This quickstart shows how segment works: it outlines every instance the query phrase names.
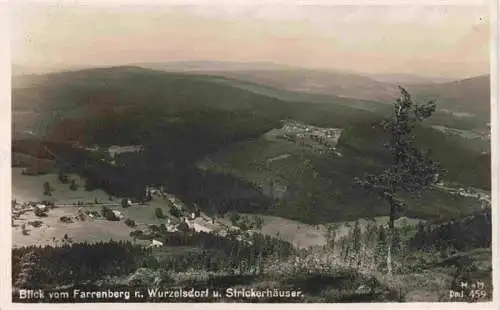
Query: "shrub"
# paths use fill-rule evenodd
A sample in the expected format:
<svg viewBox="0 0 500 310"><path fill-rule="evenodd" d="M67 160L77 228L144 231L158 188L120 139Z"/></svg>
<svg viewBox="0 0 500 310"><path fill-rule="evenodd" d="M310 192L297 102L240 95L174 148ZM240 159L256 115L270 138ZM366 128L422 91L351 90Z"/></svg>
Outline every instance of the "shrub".
<svg viewBox="0 0 500 310"><path fill-rule="evenodd" d="M155 210L155 214L157 218L161 219L165 218L165 216L162 209L160 208L156 208Z"/></svg>
<svg viewBox="0 0 500 310"><path fill-rule="evenodd" d="M45 182L43 185L43 194L46 196L51 196L52 194L51 195L52 190L51 186L49 182Z"/></svg>
<svg viewBox="0 0 500 310"><path fill-rule="evenodd" d="M135 221L130 219L126 219L125 222L126 225L130 227L136 227L136 225Z"/></svg>
<svg viewBox="0 0 500 310"><path fill-rule="evenodd" d="M92 191L96 188L90 181L86 181L84 187L85 191Z"/></svg>
<svg viewBox="0 0 500 310"><path fill-rule="evenodd" d="M34 227L38 228L39 227L43 224L43 222L39 220L34 220L36 221L31 221L27 223Z"/></svg>
<svg viewBox="0 0 500 310"><path fill-rule="evenodd" d="M61 171L60 170L58 178L61 183L65 184L69 183L69 179L68 176Z"/></svg>
<svg viewBox="0 0 500 310"><path fill-rule="evenodd" d="M149 230L153 233L158 233L160 230L159 226L152 224L150 225L148 225Z"/></svg>
<svg viewBox="0 0 500 310"><path fill-rule="evenodd" d="M77 180L72 179L71 182L70 186L70 190L75 191L78 189L78 185L76 181Z"/></svg>
<svg viewBox="0 0 500 310"><path fill-rule="evenodd" d="M263 227L264 221L262 217L261 216L257 216L255 220L255 225L257 229L261 229Z"/></svg>
<svg viewBox="0 0 500 310"><path fill-rule="evenodd" d="M112 210L107 207L103 206L102 211L102 215L106 220L111 221L119 221L119 219Z"/></svg>
<svg viewBox="0 0 500 310"><path fill-rule="evenodd" d="M189 226L186 222L181 222L183 223L180 223L177 227L178 230L182 232L186 232L185 233L192 231L191 230Z"/></svg>
<svg viewBox="0 0 500 310"><path fill-rule="evenodd" d="M141 236L143 235L143 231L139 230L135 230L131 232L130 235L130 236L134 237L132 236Z"/></svg>
<svg viewBox="0 0 500 310"><path fill-rule="evenodd" d="M144 231L138 230L136 230L132 231L129 235L131 236L129 237L141 239L143 240L147 240L148 238L149 237L142 232Z"/></svg>
<svg viewBox="0 0 500 310"><path fill-rule="evenodd" d="M43 211L40 209L36 207L34 210L34 214L38 217L47 217L48 215L47 216L47 211Z"/></svg>
<svg viewBox="0 0 500 310"><path fill-rule="evenodd" d="M29 235L29 232L26 228L26 224L23 224L22 227L22 234L25 235Z"/></svg>
<svg viewBox="0 0 500 310"><path fill-rule="evenodd" d="M68 216L62 216L61 218L60 216L60 221L64 223L73 223L73 220Z"/></svg>
<svg viewBox="0 0 500 310"><path fill-rule="evenodd" d="M177 208L174 205L172 208L171 206L170 212L173 216L178 218L182 216L182 212Z"/></svg>
<svg viewBox="0 0 500 310"><path fill-rule="evenodd" d="M248 222L247 220L242 220L239 224L240 229L243 231L245 231L251 229L251 227ZM234 223L233 225L235 225Z"/></svg>
<svg viewBox="0 0 500 310"><path fill-rule="evenodd" d="M237 224L240 219L240 218L239 214L236 213L232 213L230 217L231 222L233 225L237 225Z"/></svg>

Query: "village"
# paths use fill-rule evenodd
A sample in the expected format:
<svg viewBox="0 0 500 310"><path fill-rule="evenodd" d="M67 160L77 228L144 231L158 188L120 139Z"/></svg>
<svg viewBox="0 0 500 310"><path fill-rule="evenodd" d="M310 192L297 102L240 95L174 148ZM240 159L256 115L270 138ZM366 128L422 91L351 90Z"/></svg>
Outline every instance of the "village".
<svg viewBox="0 0 500 310"><path fill-rule="evenodd" d="M51 193L39 201L32 200L24 201L13 196L11 214L12 227L19 230L22 235L39 234L37 241L45 234L44 242L36 242L41 245L45 244L52 245L72 243L75 238L79 241L104 241L114 238L114 234L122 232L118 239L133 240L147 247L161 247L165 245L161 239L167 234L188 234L192 232L212 233L224 237L233 237L242 242L250 243L251 235L256 231L251 229L254 225L240 218L236 219L211 217L202 212L197 206L188 206L173 195L167 193L164 189L148 186L145 190L145 201L138 201L127 198L108 197L108 201L97 198L93 200L59 201ZM103 234L99 239L86 237L83 231L87 230L89 237L93 235L92 229L103 227L110 229L114 227L112 235ZM50 238L47 237L47 231L51 231ZM72 230L78 237L72 236Z"/></svg>
<svg viewBox="0 0 500 310"><path fill-rule="evenodd" d="M333 152L336 156L343 156L335 148L338 140L342 132L342 129L336 128L324 128L306 124L293 120L282 120L283 127L281 128L282 134L277 137L291 142L298 143L302 146L311 148L312 150L321 154Z"/></svg>

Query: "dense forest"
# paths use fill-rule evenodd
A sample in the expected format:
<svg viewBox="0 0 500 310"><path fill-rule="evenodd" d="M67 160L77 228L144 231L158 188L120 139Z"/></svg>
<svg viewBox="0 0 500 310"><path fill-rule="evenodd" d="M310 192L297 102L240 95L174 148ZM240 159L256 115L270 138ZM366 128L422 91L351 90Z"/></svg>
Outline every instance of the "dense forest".
<svg viewBox="0 0 500 310"><path fill-rule="evenodd" d="M443 223L429 223L425 226L422 222L418 225L418 229L410 244L413 248L426 251L440 251L463 252L472 250L476 248L487 248L491 247L492 237L492 228L491 209L485 209L468 216L454 219Z"/></svg>
<svg viewBox="0 0 500 310"><path fill-rule="evenodd" d="M385 162L379 160L359 160L364 156L348 156L333 158L309 153L288 158L295 160L302 166L305 159L310 165L302 168L295 165L281 171L287 183L287 194L279 200L264 194L256 184L224 171L200 170L188 157L184 158L178 154L173 156L166 148L145 145L139 152L116 154L113 162L106 150L100 151L90 151L65 143L46 142L47 146L57 157L62 170L79 174L86 180L85 190L102 189L111 195L132 198L139 200L144 199L144 188L148 185L164 186L170 193L178 197L187 204L196 204L205 212L223 214L232 211L247 213L271 214L314 224L343 220L353 220L360 217L368 218L385 215L387 211L383 204L354 183L354 176L361 175L365 172L378 172ZM418 199L408 197L406 215L425 219L446 218L456 215L466 215L479 206L478 202L433 190ZM293 170L302 170L301 175L294 174ZM444 207L453 204L453 208ZM290 169L289 175L284 173Z"/></svg>
<svg viewBox="0 0 500 310"><path fill-rule="evenodd" d="M186 234L182 233L165 233L161 239L166 247L165 253L169 254L169 248L174 254L163 257L159 259L152 255L152 249L129 242L115 241L92 243L79 243L57 247L48 246L44 247L34 246L13 249L12 256L13 265L12 274L13 285L19 287L52 287L60 285L91 282L100 279L105 275L110 276L127 275L139 268L159 268L176 272L185 271L189 269L226 272L233 272L237 269L241 272L251 270L257 272L267 257L275 256L281 258L285 258L293 253L294 249L289 243L273 238L257 234L251 237L250 242L239 240L234 236L224 237L209 233L202 233L191 232ZM175 247L189 247L200 250L183 252L176 254Z"/></svg>
<svg viewBox="0 0 500 310"><path fill-rule="evenodd" d="M144 198L144 188L148 185L164 186L171 193L181 198L185 203L190 204L196 203L208 213L216 212L223 214L231 210L239 210L243 212L257 212L267 213L269 206L273 204L273 200L261 193L254 185L226 174L198 170L194 165L178 165L168 161L167 156L163 162L158 159L156 161L150 160L146 150L135 153L126 153L115 156L115 164L111 164L109 159L104 155L98 152L88 151L65 144L48 143L48 147L55 153L59 155L64 171L78 173L86 180L85 189L90 190L98 188L102 189L113 195L141 200Z"/></svg>
<svg viewBox="0 0 500 310"><path fill-rule="evenodd" d="M143 263L147 264L148 250L140 246L135 246L128 242L100 242L93 244L84 243L52 247L31 246L12 250L12 279L14 287L40 288L71 283L81 283L98 279L105 275L113 276L130 273L138 268Z"/></svg>

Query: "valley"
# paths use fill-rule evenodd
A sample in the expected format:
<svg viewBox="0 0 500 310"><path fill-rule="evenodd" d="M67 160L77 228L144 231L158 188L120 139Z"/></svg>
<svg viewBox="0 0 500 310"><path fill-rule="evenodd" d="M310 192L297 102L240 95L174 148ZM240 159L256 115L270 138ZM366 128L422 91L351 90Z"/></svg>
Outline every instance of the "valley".
<svg viewBox="0 0 500 310"><path fill-rule="evenodd" d="M205 283L210 276L219 285L233 281L263 286L272 281L280 288L315 281L304 276L306 268L319 276L342 278L345 271L354 284L336 292L332 285L308 293L308 300L363 298L389 300L426 298L444 300L446 290L459 278L476 276L487 282L489 265L480 266L466 275L461 274L445 259L476 251L472 254L487 262L489 242L487 229L491 202L489 135L472 134L482 131L480 121L464 129L452 127L457 118L449 115L415 126L416 142L446 169L441 181L418 196L402 193L406 208L399 213L395 222L399 245L395 254L396 276L389 281L384 272L382 251L388 229L389 205L356 183L365 173L381 173L392 160L383 143L389 138L380 123L389 116L390 99L396 99L395 86L383 86L377 96L379 84L366 84L364 79L351 76L356 82L352 88L367 87L360 97L338 91L326 84L337 96L294 84L299 73L285 72L269 75L277 83L265 82L257 72L233 72L229 74L190 72L167 72L127 66L84 70L15 78L12 109L22 112L14 120L13 153L17 160L12 172L13 247L19 260L30 253L60 257L76 255L60 245L68 245L75 251L104 251L108 260L103 270L92 262L64 285L73 285L86 281L111 286L139 277L146 285L158 277L166 284ZM419 279L434 288L399 287L396 282L436 272L432 280ZM373 293L359 293L367 279L373 279ZM457 241L456 236L479 226L470 237ZM39 164L43 157L54 165L44 171ZM53 286L56 281L52 274L46 273L46 285ZM107 247L124 252L121 258L105 251ZM326 73L315 74L314 79L323 79ZM23 112L30 116L27 122L22 121ZM292 92L303 92L294 101ZM65 272L75 269L67 262ZM47 262L46 270L57 270ZM119 260L122 270L113 268ZM110 277L95 276L103 271ZM438 233L449 239L435 238Z"/></svg>

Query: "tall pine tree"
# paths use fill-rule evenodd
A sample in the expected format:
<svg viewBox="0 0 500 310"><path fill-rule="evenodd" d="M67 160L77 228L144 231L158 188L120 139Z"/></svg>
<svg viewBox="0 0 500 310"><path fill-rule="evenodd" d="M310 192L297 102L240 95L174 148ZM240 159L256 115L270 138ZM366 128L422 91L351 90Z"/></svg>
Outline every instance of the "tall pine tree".
<svg viewBox="0 0 500 310"><path fill-rule="evenodd" d="M394 245L394 222L398 215L404 208L405 204L401 196L402 193L410 193L415 196L425 189L439 181L440 175L444 172L437 161L430 159L429 153L416 148L414 130L417 125L430 116L436 108L434 101L421 104L414 103L410 95L404 88L400 87L401 96L394 104L392 117L382 122L384 132L389 134L389 141L383 145L390 151L393 162L378 175L368 174L357 180L360 185L376 194L383 200L387 202L389 209L389 241L387 245L387 266L388 274L392 274L392 252Z"/></svg>

